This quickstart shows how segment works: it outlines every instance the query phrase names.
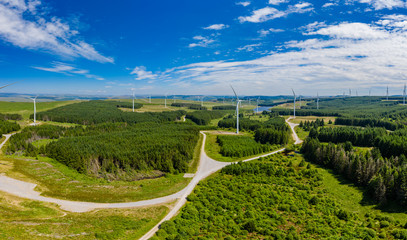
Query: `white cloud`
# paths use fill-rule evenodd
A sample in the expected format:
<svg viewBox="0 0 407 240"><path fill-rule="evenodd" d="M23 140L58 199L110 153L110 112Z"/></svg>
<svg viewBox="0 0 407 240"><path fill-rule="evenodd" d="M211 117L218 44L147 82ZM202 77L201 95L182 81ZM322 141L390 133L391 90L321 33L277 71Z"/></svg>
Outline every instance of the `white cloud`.
<svg viewBox="0 0 407 240"><path fill-rule="evenodd" d="M403 8L407 7L407 3L405 1L401 0L359 0L360 3L366 3L371 5L376 9L374 10L388 9L399 8Z"/></svg>
<svg viewBox="0 0 407 240"><path fill-rule="evenodd" d="M262 29L257 32L260 34L260 37L264 37L270 34L271 33L276 33L283 32L285 31L281 29L277 29L271 28L266 30Z"/></svg>
<svg viewBox="0 0 407 240"><path fill-rule="evenodd" d="M340 94L351 85L359 90L359 94L371 87L380 87L388 84L392 87L402 86L407 78L407 50L406 46L407 38L407 31L404 27L405 15L390 15L382 18L388 22L379 22L375 24L353 23L341 23L329 26L319 23L314 24L313 33L320 36L308 40L287 42L282 47L285 51L270 54L260 58L244 61L220 61L195 63L170 69L162 73L161 78L166 80L170 85L175 87L190 86L190 89L198 89L194 94L222 94L229 93L229 83L233 83L234 87L242 94L258 94L271 95L289 93L292 86L303 94L315 94L317 88L321 95ZM320 35L326 36L321 40Z"/></svg>
<svg viewBox="0 0 407 240"><path fill-rule="evenodd" d="M241 51L245 51L249 52L254 51L254 50L262 45L263 44L259 43L257 44L252 44L241 47L240 46L237 50L238 52Z"/></svg>
<svg viewBox="0 0 407 240"><path fill-rule="evenodd" d="M241 1L243 2L238 2L235 4L240 5L246 7L252 3L249 1Z"/></svg>
<svg viewBox="0 0 407 240"><path fill-rule="evenodd" d="M267 21L273 19L278 18L285 17L290 14L295 13L303 13L308 12L313 10L312 4L306 2L302 2L297 4L288 6L287 10L283 11L278 10L274 8L268 7L267 7L253 11L251 16L246 16L244 17L242 16L238 18L241 23L247 22L258 23Z"/></svg>
<svg viewBox="0 0 407 240"><path fill-rule="evenodd" d="M23 49L38 50L49 52L63 56L72 57L81 57L90 60L105 63L107 62L112 63L113 59L102 55L91 45L78 38L79 32L70 28L70 26L57 17L51 17L47 20L44 15L38 14L38 7L42 3L38 0L32 0L28 1L20 0L0 0L0 38L3 40Z"/></svg>
<svg viewBox="0 0 407 240"><path fill-rule="evenodd" d="M324 8L325 8L333 6L337 6L337 4L336 3L328 2L330 3L326 3L321 7Z"/></svg>
<svg viewBox="0 0 407 240"><path fill-rule="evenodd" d="M327 35L331 37L337 38L358 39L383 39L389 37L389 33L384 30L374 26L370 26L369 24L361 23L340 23L342 24L331 26L325 27L313 32L307 33L314 36L315 34L322 35Z"/></svg>
<svg viewBox="0 0 407 240"><path fill-rule="evenodd" d="M143 66L137 66L139 67L135 67L130 74L135 75L135 80L156 79L154 78L157 78L157 75L152 73L151 71L147 71L145 67Z"/></svg>
<svg viewBox="0 0 407 240"><path fill-rule="evenodd" d="M203 28L205 29L208 30L221 30L229 27L228 25L222 24L215 24L211 25L207 27Z"/></svg>
<svg viewBox="0 0 407 240"><path fill-rule="evenodd" d="M269 4L276 5L278 5L282 3L286 3L290 1L291 0L269 0Z"/></svg>
<svg viewBox="0 0 407 240"><path fill-rule="evenodd" d="M211 39L207 37L200 36L196 36L194 37L193 38L193 39L198 41L199 42L189 44L188 46L189 48L198 47L207 47L214 42L216 41L213 39Z"/></svg>
<svg viewBox="0 0 407 240"><path fill-rule="evenodd" d="M104 78L96 75L90 74L88 70L83 69L79 69L69 64L58 62L52 62L52 67L42 67L34 66L33 68L44 71L59 73L63 73L63 74L71 76L74 75L81 75L86 77L87 78L95 79L100 81L105 80Z"/></svg>

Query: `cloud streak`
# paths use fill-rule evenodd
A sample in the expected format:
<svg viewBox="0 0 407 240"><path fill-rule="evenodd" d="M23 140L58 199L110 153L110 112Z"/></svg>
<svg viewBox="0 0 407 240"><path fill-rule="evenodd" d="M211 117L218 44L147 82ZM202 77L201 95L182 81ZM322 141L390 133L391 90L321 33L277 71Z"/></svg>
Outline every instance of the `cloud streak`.
<svg viewBox="0 0 407 240"><path fill-rule="evenodd" d="M248 16L241 16L237 19L242 23L247 22L255 23L259 23L271 20L273 19L285 17L291 14L296 13L303 13L308 12L313 10L312 4L306 2L302 2L297 4L288 6L288 8L284 11L277 10L276 8L268 7L263 8L256 10L252 12L252 15Z"/></svg>
<svg viewBox="0 0 407 240"><path fill-rule="evenodd" d="M60 62L53 62L51 67L45 67L33 66L32 68L44 71L50 72L61 73L69 76L73 76L78 75L83 76L87 78L94 79L102 81L105 80L104 78L96 75L90 74L89 70L81 69L75 67L69 64L64 63Z"/></svg>
<svg viewBox="0 0 407 240"><path fill-rule="evenodd" d="M63 22L62 20L54 16L48 19L42 14L38 13L38 8L42 3L38 0L31 0L27 1L21 0L0 0L0 39L22 49L38 50L66 57L83 58L93 61L104 63L114 63L113 58L104 56L97 51L91 44L79 39L79 32L70 28L68 24Z"/></svg>

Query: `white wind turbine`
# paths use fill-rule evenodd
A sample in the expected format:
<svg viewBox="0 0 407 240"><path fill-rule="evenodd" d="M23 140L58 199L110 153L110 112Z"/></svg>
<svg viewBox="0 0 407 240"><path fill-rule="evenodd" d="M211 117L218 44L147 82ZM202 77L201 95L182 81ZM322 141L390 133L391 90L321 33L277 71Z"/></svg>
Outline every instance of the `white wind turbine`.
<svg viewBox="0 0 407 240"><path fill-rule="evenodd" d="M387 85L386 96L386 100L388 101L389 92L388 87Z"/></svg>
<svg viewBox="0 0 407 240"><path fill-rule="evenodd" d="M319 110L319 94L317 91L317 110Z"/></svg>
<svg viewBox="0 0 407 240"><path fill-rule="evenodd" d="M236 115L237 119L236 124L236 134L239 134L239 104L240 104L242 100L239 100L238 96L235 91L233 87L231 86L233 85L230 85L236 97Z"/></svg>
<svg viewBox="0 0 407 240"><path fill-rule="evenodd" d="M259 96L257 99L257 108L256 113L260 112L258 111L259 105Z"/></svg>
<svg viewBox="0 0 407 240"><path fill-rule="evenodd" d="M293 94L294 98L294 104L293 113L295 119L295 111L296 105L295 107L296 100L296 96L294 90L292 89Z"/></svg>
<svg viewBox="0 0 407 240"><path fill-rule="evenodd" d="M148 96L148 102L151 103L151 96L152 95Z"/></svg>
<svg viewBox="0 0 407 240"><path fill-rule="evenodd" d="M405 105L406 95L406 84L404 84L403 97L403 105Z"/></svg>
<svg viewBox="0 0 407 240"><path fill-rule="evenodd" d="M33 100L34 106L34 114L33 117L34 115L33 119L34 121L33 125L36 125L36 100L38 96L37 96L33 98L29 98L32 100Z"/></svg>
<svg viewBox="0 0 407 240"><path fill-rule="evenodd" d="M165 95L165 108L167 108L167 92Z"/></svg>
<svg viewBox="0 0 407 240"><path fill-rule="evenodd" d="M130 89L132 90L132 111L134 112L135 98L135 89L134 88Z"/></svg>

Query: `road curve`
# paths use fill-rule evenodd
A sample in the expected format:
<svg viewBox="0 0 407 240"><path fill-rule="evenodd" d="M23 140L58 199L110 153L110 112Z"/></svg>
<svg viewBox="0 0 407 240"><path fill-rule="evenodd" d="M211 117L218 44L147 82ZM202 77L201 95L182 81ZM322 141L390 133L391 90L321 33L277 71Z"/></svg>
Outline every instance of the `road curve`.
<svg viewBox="0 0 407 240"><path fill-rule="evenodd" d="M86 212L95 209L118 208L126 208L147 206L167 203L176 200L178 200L176 204L162 220L140 239L148 239L153 236L163 222L174 217L186 202L186 198L193 190L198 183L203 179L226 166L232 164L232 162L220 162L208 157L204 150L206 139L206 134L202 132L203 136L203 141L201 149L200 161L197 172L189 184L182 190L176 193L162 197L153 199L134 202L120 203L102 203L86 202L72 201L53 198L41 196L39 192L35 191L36 184L26 182L18 180L2 175L0 175L0 190L23 198L58 204L61 209L72 212ZM297 125L288 121L292 118L286 120L293 132L293 136L295 140L295 144L298 144L302 142L298 137L293 128ZM259 158L264 157L284 151L284 148L263 155L243 160L243 162L251 161ZM6 138L0 145L0 149L3 147L12 134L4 135Z"/></svg>

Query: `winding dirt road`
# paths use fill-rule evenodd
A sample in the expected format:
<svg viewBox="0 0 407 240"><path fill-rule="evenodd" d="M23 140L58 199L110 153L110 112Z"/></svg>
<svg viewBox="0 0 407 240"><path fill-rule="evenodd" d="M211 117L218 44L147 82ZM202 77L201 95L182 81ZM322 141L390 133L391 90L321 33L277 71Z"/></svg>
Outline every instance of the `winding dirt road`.
<svg viewBox="0 0 407 240"><path fill-rule="evenodd" d="M86 212L95 209L118 208L128 208L154 205L166 203L178 200L175 206L171 210L158 224L142 237L139 239L148 239L153 236L158 229L161 223L174 217L186 202L187 197L201 180L228 165L233 164L230 162L220 162L210 158L206 154L204 150L206 139L206 134L202 131L203 137L203 143L201 148L201 152L199 166L197 171L190 183L182 190L174 194L163 197L153 199L134 202L120 203L104 203L84 202L64 200L41 196L41 193L34 190L36 184L26 182L18 180L2 175L0 175L0 190L23 198L58 204L61 209L72 212ZM293 128L298 125L288 121L292 118L288 118L286 121L292 130L296 145L302 142L298 137ZM244 160L244 162L251 161L259 158L264 157L284 151L286 149L282 149L252 158ZM11 134L7 135L3 135L7 138L0 145L0 150L10 137Z"/></svg>

